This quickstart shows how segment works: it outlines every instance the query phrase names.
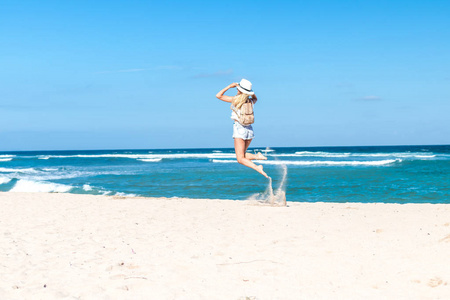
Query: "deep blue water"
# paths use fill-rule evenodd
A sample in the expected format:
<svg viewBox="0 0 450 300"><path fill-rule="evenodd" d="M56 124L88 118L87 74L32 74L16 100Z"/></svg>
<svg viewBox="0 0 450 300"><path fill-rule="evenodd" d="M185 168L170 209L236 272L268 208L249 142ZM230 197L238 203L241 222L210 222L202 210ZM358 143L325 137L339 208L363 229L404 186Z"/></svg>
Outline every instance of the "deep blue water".
<svg viewBox="0 0 450 300"><path fill-rule="evenodd" d="M73 193L164 197L179 197L244 200L257 193L262 193L267 188L268 180L256 172L237 163L232 149L168 149L166 150L132 150L0 152L0 191L49 192L66 192ZM322 202L379 202L412 203L450 203L450 145L445 146L393 146L371 147L326 147L253 149L249 151L261 151L267 154L268 160L262 162L265 170L273 179L273 187L277 188L281 183L283 166L287 166L286 196L288 201Z"/></svg>

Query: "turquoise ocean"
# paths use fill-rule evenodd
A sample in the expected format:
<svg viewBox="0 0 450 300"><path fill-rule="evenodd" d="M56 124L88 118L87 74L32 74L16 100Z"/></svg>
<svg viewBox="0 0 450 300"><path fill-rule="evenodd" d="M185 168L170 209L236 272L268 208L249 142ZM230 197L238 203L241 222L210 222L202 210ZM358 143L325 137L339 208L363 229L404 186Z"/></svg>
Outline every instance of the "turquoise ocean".
<svg viewBox="0 0 450 300"><path fill-rule="evenodd" d="M210 149L109 150L76 151L0 152L0 191L21 192L51 192L83 194L161 197L177 197L244 200L266 191L269 181L256 172L236 163L234 149ZM261 152L268 157L268 161L260 161L268 175L273 178L273 188L285 189L287 201L310 202L374 202L397 203L450 203L450 145L438 146L384 146L362 147L328 147L250 148L249 152Z"/></svg>

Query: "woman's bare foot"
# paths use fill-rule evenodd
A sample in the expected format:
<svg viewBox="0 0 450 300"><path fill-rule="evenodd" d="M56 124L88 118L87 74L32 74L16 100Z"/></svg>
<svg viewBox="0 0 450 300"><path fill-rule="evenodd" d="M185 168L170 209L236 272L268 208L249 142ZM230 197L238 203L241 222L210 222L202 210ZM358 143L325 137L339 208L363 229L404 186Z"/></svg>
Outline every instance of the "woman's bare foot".
<svg viewBox="0 0 450 300"><path fill-rule="evenodd" d="M263 171L263 167L264 166L261 165L257 166L257 171L261 174L267 178L269 178L267 174Z"/></svg>
<svg viewBox="0 0 450 300"><path fill-rule="evenodd" d="M255 159L260 160L267 160L267 157L263 156L261 152L258 152L256 155L257 158Z"/></svg>

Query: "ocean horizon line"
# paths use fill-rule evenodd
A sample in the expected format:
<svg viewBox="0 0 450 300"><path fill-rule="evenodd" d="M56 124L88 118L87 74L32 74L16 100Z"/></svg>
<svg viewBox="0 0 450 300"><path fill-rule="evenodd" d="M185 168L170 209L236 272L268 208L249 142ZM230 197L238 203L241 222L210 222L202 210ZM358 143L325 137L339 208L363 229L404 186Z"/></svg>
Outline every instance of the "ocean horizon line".
<svg viewBox="0 0 450 300"><path fill-rule="evenodd" d="M158 151L171 150L206 150L225 149L234 150L234 147L199 147L201 148L193 147L188 147L184 148L121 148L87 149L63 149L41 150L0 150L0 153L15 153L38 152L65 152L88 151L150 151L154 150ZM334 146L267 146L255 146L247 148L249 149L260 149L264 148L269 149L307 148L309 149L320 148L356 148L354 147L362 148L385 147L443 147L450 146L450 144L419 144L411 145L403 144L395 145L392 144L388 145L356 145Z"/></svg>

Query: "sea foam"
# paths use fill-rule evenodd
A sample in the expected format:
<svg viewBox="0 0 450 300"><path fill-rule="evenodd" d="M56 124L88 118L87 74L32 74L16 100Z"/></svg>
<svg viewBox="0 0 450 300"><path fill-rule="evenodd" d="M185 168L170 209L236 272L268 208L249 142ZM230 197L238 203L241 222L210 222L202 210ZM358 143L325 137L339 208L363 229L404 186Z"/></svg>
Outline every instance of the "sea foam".
<svg viewBox="0 0 450 300"><path fill-rule="evenodd" d="M3 184L7 183L11 181L11 178L4 177L0 177L0 184Z"/></svg>
<svg viewBox="0 0 450 300"><path fill-rule="evenodd" d="M123 175L125 174L118 171L81 171L75 170L53 171L48 171L48 169L44 172L40 172L30 173L18 176L19 179L23 179L37 181L58 180L63 179L67 179L85 177L92 177L100 175Z"/></svg>
<svg viewBox="0 0 450 300"><path fill-rule="evenodd" d="M64 193L70 191L73 187L71 186L60 184L48 182L43 182L27 180L20 179L14 186L10 191L11 192L43 192L47 193L54 192Z"/></svg>
<svg viewBox="0 0 450 300"><path fill-rule="evenodd" d="M351 155L351 153L341 153L323 152L319 151L315 152L309 151L301 151L299 152L295 152L295 156L300 156L300 157L304 156L311 157L347 157Z"/></svg>
<svg viewBox="0 0 450 300"><path fill-rule="evenodd" d="M390 159L388 160L366 161L260 161L259 163L265 164L280 165L299 165L310 166L315 165L336 166L375 166L386 165L390 164L403 161L399 159Z"/></svg>
<svg viewBox="0 0 450 300"><path fill-rule="evenodd" d="M126 158L142 160L143 159L172 159L207 158L211 159L216 158L228 158L235 157L235 153L176 153L172 154L109 154L87 155L41 155L37 157L40 159L44 159L57 158L61 159L66 158Z"/></svg>
<svg viewBox="0 0 450 300"><path fill-rule="evenodd" d="M90 185L86 184L84 184L82 188L83 188L84 191L92 191L93 189Z"/></svg>
<svg viewBox="0 0 450 300"><path fill-rule="evenodd" d="M39 173L39 171L33 168L14 169L12 168L0 168L0 172L5 173Z"/></svg>
<svg viewBox="0 0 450 300"><path fill-rule="evenodd" d="M300 161L278 160L274 160L258 161L258 163L272 165L291 165L312 166L316 165L331 166L375 166L386 165L390 164L403 161L399 159L388 159L390 160L366 161ZM238 163L234 160L220 160L212 159L213 163Z"/></svg>
<svg viewBox="0 0 450 300"><path fill-rule="evenodd" d="M137 159L137 160L145 162L159 162L163 159L161 158L150 158L148 159Z"/></svg>
<svg viewBox="0 0 450 300"><path fill-rule="evenodd" d="M136 194L132 194L120 192L116 192L114 196L129 197L134 197L138 196Z"/></svg>
<svg viewBox="0 0 450 300"><path fill-rule="evenodd" d="M323 157L327 158L327 157L331 158L356 157L385 157L400 158L425 159L437 157L435 154L429 154L414 152L402 152L380 153L353 153L349 152L341 153L337 152L309 151L299 151L294 154L273 154L270 156L287 157Z"/></svg>

